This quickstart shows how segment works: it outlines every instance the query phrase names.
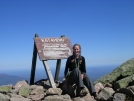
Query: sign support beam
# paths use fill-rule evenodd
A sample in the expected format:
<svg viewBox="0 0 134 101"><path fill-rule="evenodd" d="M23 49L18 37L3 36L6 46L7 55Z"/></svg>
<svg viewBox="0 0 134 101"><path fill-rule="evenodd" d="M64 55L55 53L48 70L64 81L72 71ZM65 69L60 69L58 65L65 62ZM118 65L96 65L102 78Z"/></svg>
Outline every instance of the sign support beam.
<svg viewBox="0 0 134 101"><path fill-rule="evenodd" d="M34 84L35 72L36 67L37 53L37 49L35 44L34 42L33 54L32 63L31 72L30 81L30 85ZM35 38L38 37L38 34L35 34Z"/></svg>
<svg viewBox="0 0 134 101"><path fill-rule="evenodd" d="M51 87L56 88L54 80L49 66L47 62L48 61L42 61L45 69L46 71L47 76L48 76Z"/></svg>
<svg viewBox="0 0 134 101"><path fill-rule="evenodd" d="M58 81L59 74L60 70L61 63L61 59L58 59L57 62L56 66L55 79L53 80Z"/></svg>

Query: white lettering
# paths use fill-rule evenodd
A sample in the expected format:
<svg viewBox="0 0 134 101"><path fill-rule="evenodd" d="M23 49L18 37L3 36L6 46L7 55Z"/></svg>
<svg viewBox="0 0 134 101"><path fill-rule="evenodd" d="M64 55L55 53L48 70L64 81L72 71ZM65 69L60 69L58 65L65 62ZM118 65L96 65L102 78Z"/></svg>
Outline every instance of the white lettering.
<svg viewBox="0 0 134 101"><path fill-rule="evenodd" d="M46 39L41 39L42 42L64 42L64 39L62 38L44 38Z"/></svg>
<svg viewBox="0 0 134 101"><path fill-rule="evenodd" d="M42 42L44 42L44 39L41 39Z"/></svg>

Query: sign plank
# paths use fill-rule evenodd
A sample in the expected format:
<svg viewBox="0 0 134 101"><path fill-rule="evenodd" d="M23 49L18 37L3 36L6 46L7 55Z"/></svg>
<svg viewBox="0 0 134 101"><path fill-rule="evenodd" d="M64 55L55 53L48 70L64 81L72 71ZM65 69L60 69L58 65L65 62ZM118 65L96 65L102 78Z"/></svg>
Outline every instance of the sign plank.
<svg viewBox="0 0 134 101"><path fill-rule="evenodd" d="M41 38L38 37L34 38L34 41L36 45L38 53L40 60L48 60L61 59L65 59L69 57L71 54L72 56L72 46L70 41L69 38L64 37L58 38Z"/></svg>

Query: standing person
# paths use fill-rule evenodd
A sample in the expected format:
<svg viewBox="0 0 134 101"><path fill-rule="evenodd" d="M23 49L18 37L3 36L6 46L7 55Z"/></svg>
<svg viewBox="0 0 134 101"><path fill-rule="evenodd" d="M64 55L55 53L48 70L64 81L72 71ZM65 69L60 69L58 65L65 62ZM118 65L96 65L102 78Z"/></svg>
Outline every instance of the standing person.
<svg viewBox="0 0 134 101"><path fill-rule="evenodd" d="M66 62L66 68L65 66L64 76L66 77L68 75L70 79L73 79L77 86L81 89L80 94L82 93L83 94L87 94L86 90L84 89L84 85L87 87L91 95L93 95L96 100L97 98L96 92L95 90L92 82L86 73L86 69L85 65L86 66L85 62L85 58L82 56L81 55L81 46L79 44L75 44L73 47L73 55L69 57L68 58Z"/></svg>

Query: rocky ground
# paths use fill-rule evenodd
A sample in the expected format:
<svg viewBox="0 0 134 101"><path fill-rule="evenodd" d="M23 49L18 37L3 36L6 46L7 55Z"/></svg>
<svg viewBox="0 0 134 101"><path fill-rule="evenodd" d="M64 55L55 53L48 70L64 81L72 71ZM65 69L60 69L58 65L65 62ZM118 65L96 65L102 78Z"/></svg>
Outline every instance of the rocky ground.
<svg viewBox="0 0 134 101"><path fill-rule="evenodd" d="M29 85L25 80L23 81L19 81L13 86L12 84L0 86L0 101L54 101L96 101L93 96L89 95L91 94L89 93L83 96L82 95L78 95L79 90L75 84L67 84L65 79L61 82L56 82L56 84L57 88L51 88L48 80L46 80L44 79L37 82L33 85ZM98 101L134 101L134 59L131 59L122 64L110 73L106 75L105 75L94 82L95 89L98 96Z"/></svg>

